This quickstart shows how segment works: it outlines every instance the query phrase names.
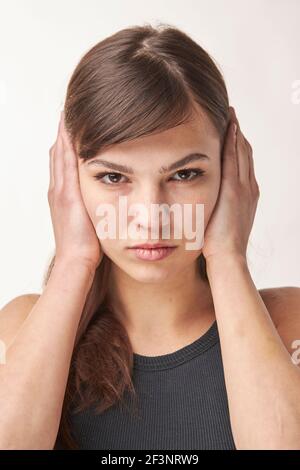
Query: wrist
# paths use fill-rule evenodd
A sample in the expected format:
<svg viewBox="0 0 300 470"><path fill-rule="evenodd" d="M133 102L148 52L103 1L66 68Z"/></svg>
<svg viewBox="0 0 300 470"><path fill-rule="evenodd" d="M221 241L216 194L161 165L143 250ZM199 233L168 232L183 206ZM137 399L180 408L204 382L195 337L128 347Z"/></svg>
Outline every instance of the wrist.
<svg viewBox="0 0 300 470"><path fill-rule="evenodd" d="M225 268L231 265L240 265L244 267L247 267L247 260L246 255L236 252L225 252L221 254L211 255L206 258L206 263L208 270L211 270L215 268L225 267Z"/></svg>
<svg viewBox="0 0 300 470"><path fill-rule="evenodd" d="M92 265L92 264L82 260L76 259L63 258L55 259L53 269L60 272L78 274L85 277L93 279L96 271L96 266Z"/></svg>

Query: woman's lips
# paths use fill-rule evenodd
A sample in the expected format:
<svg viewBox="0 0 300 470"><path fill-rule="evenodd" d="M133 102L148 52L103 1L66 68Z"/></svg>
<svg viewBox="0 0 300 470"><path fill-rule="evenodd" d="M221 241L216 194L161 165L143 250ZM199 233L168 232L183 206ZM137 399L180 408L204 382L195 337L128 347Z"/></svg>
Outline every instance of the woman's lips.
<svg viewBox="0 0 300 470"><path fill-rule="evenodd" d="M173 247L169 247L149 248L130 248L130 250L134 252L136 257L143 260L152 261L160 260L170 255L170 254L178 247L174 246Z"/></svg>

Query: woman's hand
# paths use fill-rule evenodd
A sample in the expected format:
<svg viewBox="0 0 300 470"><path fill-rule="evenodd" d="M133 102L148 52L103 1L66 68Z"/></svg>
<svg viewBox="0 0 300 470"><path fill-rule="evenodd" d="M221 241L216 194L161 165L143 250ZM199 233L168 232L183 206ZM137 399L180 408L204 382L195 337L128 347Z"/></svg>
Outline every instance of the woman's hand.
<svg viewBox="0 0 300 470"><path fill-rule="evenodd" d="M204 244L202 252L207 261L213 257L225 254L243 256L246 260L246 253L248 241L255 215L257 204L259 197L259 188L255 178L252 151L251 146L242 133L233 107L230 107L231 119L223 149L222 177L219 195L217 202L207 226L204 235ZM238 125L235 139L234 124Z"/></svg>
<svg viewBox="0 0 300 470"><path fill-rule="evenodd" d="M54 231L56 247L55 260L74 261L78 264L82 263L94 272L104 256L94 227L85 207L81 193L80 187L77 156L73 146L70 141L64 123L64 110L61 114L57 138L55 144L49 149L50 159L50 182L48 192L48 199Z"/></svg>

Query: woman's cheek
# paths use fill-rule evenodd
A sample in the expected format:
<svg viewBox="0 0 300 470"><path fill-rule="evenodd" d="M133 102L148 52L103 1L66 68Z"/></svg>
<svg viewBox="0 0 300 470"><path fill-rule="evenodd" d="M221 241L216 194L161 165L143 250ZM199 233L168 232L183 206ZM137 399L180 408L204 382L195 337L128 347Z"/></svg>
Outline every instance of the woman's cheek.
<svg viewBox="0 0 300 470"><path fill-rule="evenodd" d="M81 180L80 184L81 186L81 193L84 205L94 225L95 225L96 217L96 212L97 202L96 195L92 188L91 189L91 185L86 184Z"/></svg>
<svg viewBox="0 0 300 470"><path fill-rule="evenodd" d="M214 210L217 203L218 198L219 188L217 187L215 191L212 193L211 194L205 205L204 210L204 227L206 228L207 225L212 215Z"/></svg>
<svg viewBox="0 0 300 470"><path fill-rule="evenodd" d="M104 231L108 230L108 226L105 224L109 224L110 230L116 229L116 234L114 235L112 240L106 238L102 241L103 247L107 246L109 248L110 244L115 244L118 237L118 225L119 215L118 202L119 200L113 192L107 191L93 190L85 193L85 204L89 215L92 221L94 227L97 232L97 225L102 221L101 227L103 225ZM103 204L102 209L100 206Z"/></svg>
<svg viewBox="0 0 300 470"><path fill-rule="evenodd" d="M203 204L204 217L204 231L210 219L216 204L218 197L218 191L219 189L218 185L213 185L215 186L210 186L207 191L203 193L202 197L198 199L197 203L199 204Z"/></svg>
<svg viewBox="0 0 300 470"><path fill-rule="evenodd" d="M98 206L102 203L106 203L109 202L105 196L106 195L102 192L98 190L97 185L92 182L87 181L83 176L80 180L80 184L82 197L85 207L90 217L95 228L99 220L99 215L97 215Z"/></svg>

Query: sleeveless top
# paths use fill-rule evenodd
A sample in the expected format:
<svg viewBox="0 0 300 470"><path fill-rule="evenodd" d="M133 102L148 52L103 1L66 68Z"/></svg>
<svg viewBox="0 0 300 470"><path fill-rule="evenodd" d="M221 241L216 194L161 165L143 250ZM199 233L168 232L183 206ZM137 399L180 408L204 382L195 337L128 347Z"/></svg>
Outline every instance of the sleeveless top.
<svg viewBox="0 0 300 470"><path fill-rule="evenodd" d="M108 450L220 450L236 450L232 434L217 323L216 319L208 330L192 343L174 352L159 356L145 356L133 353L134 364L132 378L137 397L133 403L130 392L124 394L122 401L114 405L100 414L96 414L93 406L78 413L70 415L72 431L81 449ZM57 443L56 449L63 448Z"/></svg>

